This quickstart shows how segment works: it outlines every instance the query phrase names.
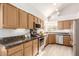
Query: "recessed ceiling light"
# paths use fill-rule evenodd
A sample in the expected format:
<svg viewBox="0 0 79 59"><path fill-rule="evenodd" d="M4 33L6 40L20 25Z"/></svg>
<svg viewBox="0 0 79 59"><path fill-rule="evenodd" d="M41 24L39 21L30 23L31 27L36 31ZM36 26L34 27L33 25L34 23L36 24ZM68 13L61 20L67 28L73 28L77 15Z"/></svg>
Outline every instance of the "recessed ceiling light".
<svg viewBox="0 0 79 59"><path fill-rule="evenodd" d="M58 9L55 10L58 11Z"/></svg>

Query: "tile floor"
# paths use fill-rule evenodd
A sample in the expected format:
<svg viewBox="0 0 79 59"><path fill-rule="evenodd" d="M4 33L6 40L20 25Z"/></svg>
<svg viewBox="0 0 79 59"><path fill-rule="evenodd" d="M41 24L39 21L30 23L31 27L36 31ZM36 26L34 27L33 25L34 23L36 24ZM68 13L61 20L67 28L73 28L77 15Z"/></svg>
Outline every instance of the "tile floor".
<svg viewBox="0 0 79 59"><path fill-rule="evenodd" d="M37 56L73 56L73 51L72 47L70 47L59 45L53 44L55 45L49 45L45 47L45 49Z"/></svg>

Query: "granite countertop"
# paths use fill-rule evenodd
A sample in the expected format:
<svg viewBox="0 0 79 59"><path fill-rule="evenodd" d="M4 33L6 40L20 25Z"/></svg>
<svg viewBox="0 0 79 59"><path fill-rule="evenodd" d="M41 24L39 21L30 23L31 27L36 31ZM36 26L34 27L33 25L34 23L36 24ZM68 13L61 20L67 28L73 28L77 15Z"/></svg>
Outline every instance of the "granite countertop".
<svg viewBox="0 0 79 59"><path fill-rule="evenodd" d="M0 44L0 46L3 46L7 49L20 44L33 40L34 39L26 39L24 40L20 40L13 42L6 44Z"/></svg>
<svg viewBox="0 0 79 59"><path fill-rule="evenodd" d="M2 46L6 48L7 49L20 44L30 41L35 39L37 38L32 37L31 39L27 38L26 38L23 40L17 40L17 41L6 44L0 44L0 48Z"/></svg>

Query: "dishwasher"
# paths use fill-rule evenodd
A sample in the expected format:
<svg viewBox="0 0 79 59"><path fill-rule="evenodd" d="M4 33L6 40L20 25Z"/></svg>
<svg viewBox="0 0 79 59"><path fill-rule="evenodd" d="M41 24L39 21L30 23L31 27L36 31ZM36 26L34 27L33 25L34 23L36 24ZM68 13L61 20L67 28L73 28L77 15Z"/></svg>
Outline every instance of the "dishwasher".
<svg viewBox="0 0 79 59"><path fill-rule="evenodd" d="M59 44L63 44L63 34L60 34L60 33L56 35L56 43Z"/></svg>

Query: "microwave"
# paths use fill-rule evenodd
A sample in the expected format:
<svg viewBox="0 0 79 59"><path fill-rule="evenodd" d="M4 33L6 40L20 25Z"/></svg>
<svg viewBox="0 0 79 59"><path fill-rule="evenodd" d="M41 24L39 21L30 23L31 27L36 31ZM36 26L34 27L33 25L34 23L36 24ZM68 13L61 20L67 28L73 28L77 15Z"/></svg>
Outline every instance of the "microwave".
<svg viewBox="0 0 79 59"><path fill-rule="evenodd" d="M41 25L39 24L35 24L35 28L41 28Z"/></svg>

